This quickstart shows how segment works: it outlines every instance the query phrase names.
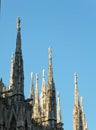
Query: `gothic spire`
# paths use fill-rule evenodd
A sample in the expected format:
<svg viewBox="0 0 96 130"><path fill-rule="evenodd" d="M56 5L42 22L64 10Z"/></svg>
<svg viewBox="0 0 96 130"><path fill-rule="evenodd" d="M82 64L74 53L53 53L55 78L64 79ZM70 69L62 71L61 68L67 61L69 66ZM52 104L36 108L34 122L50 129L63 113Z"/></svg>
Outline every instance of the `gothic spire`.
<svg viewBox="0 0 96 130"><path fill-rule="evenodd" d="M38 83L38 74L36 72L36 84L35 97L35 102L38 106L39 100L39 96Z"/></svg>
<svg viewBox="0 0 96 130"><path fill-rule="evenodd" d="M32 71L31 74L31 79L30 92L30 97L31 99L34 94L34 75Z"/></svg>
<svg viewBox="0 0 96 130"><path fill-rule="evenodd" d="M78 88L78 82L77 77L78 79L76 72L74 75L74 98L75 102L73 110L73 129L76 130L87 130L86 127L85 115L83 106L82 102L83 100L81 96L79 101Z"/></svg>
<svg viewBox="0 0 96 130"><path fill-rule="evenodd" d="M20 52L21 50L21 36L20 32L21 28L20 27L20 21L21 23L19 16L17 19L17 34L16 47L16 52Z"/></svg>
<svg viewBox="0 0 96 130"><path fill-rule="evenodd" d="M43 68L42 73L42 92L45 92L46 87L45 82L45 70Z"/></svg>
<svg viewBox="0 0 96 130"><path fill-rule="evenodd" d="M74 101L76 106L78 106L78 101L79 103L78 96L79 96L78 93L78 79L76 71L74 74Z"/></svg>
<svg viewBox="0 0 96 130"><path fill-rule="evenodd" d="M46 107L45 109L46 103L46 90L45 77L45 70L43 68L42 73L42 89L40 97L40 103L41 113L44 117L44 114L47 114L45 113L46 109L45 111Z"/></svg>
<svg viewBox="0 0 96 130"><path fill-rule="evenodd" d="M35 98L37 102L39 97L38 95L39 93L38 86L38 74L36 72L36 85Z"/></svg>
<svg viewBox="0 0 96 130"><path fill-rule="evenodd" d="M35 94L35 98L34 111L33 117L36 118L40 117L39 116L39 96L38 83L38 74L36 72L36 87Z"/></svg>
<svg viewBox="0 0 96 130"><path fill-rule="evenodd" d="M57 121L57 115L56 100L56 95L55 86L53 78L53 74L52 61L52 48L48 48L48 55L49 53L48 58L48 84L46 96L47 96L47 103L46 107L47 113L47 118L48 122L47 122L50 127L53 127Z"/></svg>
<svg viewBox="0 0 96 130"><path fill-rule="evenodd" d="M10 77L10 90L13 86L14 82L13 76L14 68L15 58L14 53L12 53L11 60L11 64Z"/></svg>
<svg viewBox="0 0 96 130"><path fill-rule="evenodd" d="M61 111L60 100L60 93L58 93L58 101L57 114L57 123L61 123L62 121L61 115Z"/></svg>
<svg viewBox="0 0 96 130"><path fill-rule="evenodd" d="M42 73L42 83L45 83L45 70L43 68Z"/></svg>
<svg viewBox="0 0 96 130"><path fill-rule="evenodd" d="M13 73L14 83L15 91L14 89L15 93L17 93L23 95L24 95L24 79L23 64L22 52L21 45L21 41L20 26L20 19L18 16L17 21L17 33L16 44L15 57L14 72Z"/></svg>
<svg viewBox="0 0 96 130"><path fill-rule="evenodd" d="M53 81L53 76L52 63L52 48L49 47L48 50L48 63L49 61L48 66L48 82L50 85Z"/></svg>
<svg viewBox="0 0 96 130"><path fill-rule="evenodd" d="M34 91L34 75L32 71L31 74L31 79L30 92L30 98L32 98L32 101L34 105L34 100L35 96Z"/></svg>

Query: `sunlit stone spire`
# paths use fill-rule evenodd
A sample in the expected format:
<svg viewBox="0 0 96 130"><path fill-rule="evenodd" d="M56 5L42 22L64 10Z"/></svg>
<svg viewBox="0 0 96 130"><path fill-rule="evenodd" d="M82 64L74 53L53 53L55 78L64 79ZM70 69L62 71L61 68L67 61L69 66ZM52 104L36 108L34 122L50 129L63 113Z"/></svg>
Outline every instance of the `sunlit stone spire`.
<svg viewBox="0 0 96 130"><path fill-rule="evenodd" d="M85 126L85 130L88 130L88 124L86 122Z"/></svg>
<svg viewBox="0 0 96 130"><path fill-rule="evenodd" d="M38 74L36 72L36 85L35 96L35 100L34 109L33 113L34 112L33 116L35 117L33 118L38 118L40 114L39 109L40 104L39 103L39 95L38 82Z"/></svg>
<svg viewBox="0 0 96 130"><path fill-rule="evenodd" d="M49 61L48 66L48 82L49 84L52 83L53 79L53 75L52 64L52 48L49 47L48 50L48 61L49 59L48 63Z"/></svg>
<svg viewBox="0 0 96 130"><path fill-rule="evenodd" d="M45 70L43 68L42 73L42 82L46 83L45 82Z"/></svg>
<svg viewBox="0 0 96 130"><path fill-rule="evenodd" d="M14 53L12 53L11 60L11 64L10 77L10 90L13 86L14 82L13 76L14 68L15 58Z"/></svg>
<svg viewBox="0 0 96 130"><path fill-rule="evenodd" d="M86 130L86 126L85 115L83 105L83 99L81 96L79 101L78 87L78 78L76 72L74 75L74 98L75 102L74 100L75 104L74 102L73 115L73 129L76 130Z"/></svg>
<svg viewBox="0 0 96 130"><path fill-rule="evenodd" d="M52 48L50 47L48 48L49 58L49 65L53 66L52 65Z"/></svg>
<svg viewBox="0 0 96 130"><path fill-rule="evenodd" d="M80 106L83 106L83 97L81 95L80 100Z"/></svg>
<svg viewBox="0 0 96 130"><path fill-rule="evenodd" d="M42 93L45 93L46 89L45 91L46 88L45 81L45 70L43 68L42 73Z"/></svg>
<svg viewBox="0 0 96 130"><path fill-rule="evenodd" d="M47 121L48 119L47 123L50 127L54 127L57 121L57 115L56 100L56 95L55 86L53 78L53 74L52 61L52 48L48 48L48 81L47 94L46 92L47 98L47 103L46 108L47 112L46 116L47 114Z"/></svg>
<svg viewBox="0 0 96 130"><path fill-rule="evenodd" d="M35 102L39 108L39 95L38 82L38 74L36 72L36 84L35 97Z"/></svg>
<svg viewBox="0 0 96 130"><path fill-rule="evenodd" d="M58 100L57 113L57 123L61 123L62 121L61 115L61 111L60 100L60 93L58 91Z"/></svg>
<svg viewBox="0 0 96 130"><path fill-rule="evenodd" d="M45 76L45 70L43 68L42 73L42 90L40 96L40 104L41 112L42 116L46 115L45 111L46 113L46 89Z"/></svg>
<svg viewBox="0 0 96 130"><path fill-rule="evenodd" d="M76 71L74 74L74 97L75 105L78 106L78 101L79 103L78 96L78 79Z"/></svg>

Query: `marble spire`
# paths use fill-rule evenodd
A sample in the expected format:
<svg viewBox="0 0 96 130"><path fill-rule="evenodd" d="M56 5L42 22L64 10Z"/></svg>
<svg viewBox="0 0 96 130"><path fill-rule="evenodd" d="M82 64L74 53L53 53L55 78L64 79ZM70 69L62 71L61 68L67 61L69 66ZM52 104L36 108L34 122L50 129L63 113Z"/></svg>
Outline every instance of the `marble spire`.
<svg viewBox="0 0 96 130"><path fill-rule="evenodd" d="M14 68L13 72L14 84L14 93L17 93L21 95L24 95L24 76L23 61L22 53L21 44L21 40L20 25L20 19L18 16L17 21L17 34L16 43L15 58Z"/></svg>
<svg viewBox="0 0 96 130"><path fill-rule="evenodd" d="M62 121L61 112L60 99L60 93L58 91L58 100L57 113L57 123L61 123Z"/></svg>
<svg viewBox="0 0 96 130"><path fill-rule="evenodd" d="M31 79L30 92L30 97L32 100L32 102L30 103L34 104L34 99L35 101L34 97L35 99L34 87L34 75L32 71L31 74Z"/></svg>
<svg viewBox="0 0 96 130"><path fill-rule="evenodd" d="M50 46L48 49L48 82L50 85L53 81L53 76L52 63L52 48Z"/></svg>
<svg viewBox="0 0 96 130"><path fill-rule="evenodd" d="M79 98L78 91L78 77L76 71L74 74L74 101L76 106L80 105L78 104L79 102L78 96Z"/></svg>
<svg viewBox="0 0 96 130"><path fill-rule="evenodd" d="M14 69L15 57L14 53L12 53L11 60L11 64L10 77L10 89L13 87L14 83L13 75Z"/></svg>

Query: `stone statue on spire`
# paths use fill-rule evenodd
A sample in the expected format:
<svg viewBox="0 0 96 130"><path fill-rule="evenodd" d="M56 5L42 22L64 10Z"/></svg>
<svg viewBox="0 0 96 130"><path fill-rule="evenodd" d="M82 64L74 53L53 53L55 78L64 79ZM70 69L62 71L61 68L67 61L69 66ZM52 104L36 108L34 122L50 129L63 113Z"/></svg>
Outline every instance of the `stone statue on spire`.
<svg viewBox="0 0 96 130"><path fill-rule="evenodd" d="M20 17L18 17L17 20L17 30L20 31L20 24L21 20L20 22Z"/></svg>
<svg viewBox="0 0 96 130"><path fill-rule="evenodd" d="M50 47L48 48L49 58L49 65L53 64L52 63L52 48Z"/></svg>
<svg viewBox="0 0 96 130"><path fill-rule="evenodd" d="M31 73L31 81L33 84L34 76L33 72L31 72Z"/></svg>
<svg viewBox="0 0 96 130"><path fill-rule="evenodd" d="M78 80L78 77L76 71L74 74L74 84L77 84Z"/></svg>

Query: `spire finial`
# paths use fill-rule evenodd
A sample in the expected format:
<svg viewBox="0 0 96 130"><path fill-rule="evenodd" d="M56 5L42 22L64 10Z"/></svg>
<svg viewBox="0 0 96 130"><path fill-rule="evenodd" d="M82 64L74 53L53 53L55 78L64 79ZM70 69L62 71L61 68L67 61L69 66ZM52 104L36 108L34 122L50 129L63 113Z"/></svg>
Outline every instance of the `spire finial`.
<svg viewBox="0 0 96 130"><path fill-rule="evenodd" d="M36 73L36 89L38 89L38 73Z"/></svg>
<svg viewBox="0 0 96 130"><path fill-rule="evenodd" d="M17 19L17 30L20 31L20 23L21 21L19 16Z"/></svg>
<svg viewBox="0 0 96 130"><path fill-rule="evenodd" d="M83 97L81 95L80 100L80 104L82 107L83 103Z"/></svg>
<svg viewBox="0 0 96 130"><path fill-rule="evenodd" d="M31 74L31 79L30 92L30 96L29 97L33 99L32 102L29 103L34 104L34 100L35 96L34 91L34 75L32 71Z"/></svg>
<svg viewBox="0 0 96 130"><path fill-rule="evenodd" d="M78 83L77 78L78 80L77 73L75 71L74 76L74 97L75 105L78 106L78 101L79 103L78 96Z"/></svg>
<svg viewBox="0 0 96 130"><path fill-rule="evenodd" d="M77 84L78 82L78 77L76 71L74 74L74 84Z"/></svg>
<svg viewBox="0 0 96 130"><path fill-rule="evenodd" d="M43 68L42 73L42 80L45 81L45 70Z"/></svg>
<svg viewBox="0 0 96 130"><path fill-rule="evenodd" d="M60 99L60 92L58 92L58 103L57 114L58 114L57 117L57 123L61 123L62 121L61 112Z"/></svg>
<svg viewBox="0 0 96 130"><path fill-rule="evenodd" d="M88 125L86 121L86 130L88 129Z"/></svg>
<svg viewBox="0 0 96 130"><path fill-rule="evenodd" d="M42 73L42 77L45 78L45 70L43 68Z"/></svg>
<svg viewBox="0 0 96 130"><path fill-rule="evenodd" d="M36 73L36 82L38 82L38 73Z"/></svg>
<svg viewBox="0 0 96 130"><path fill-rule="evenodd" d="M58 92L58 98L60 98L60 92Z"/></svg>
<svg viewBox="0 0 96 130"><path fill-rule="evenodd" d="M48 48L49 58L49 65L53 64L52 63L52 48L50 47Z"/></svg>
<svg viewBox="0 0 96 130"><path fill-rule="evenodd" d="M33 72L31 72L31 73L31 81L33 84L34 76Z"/></svg>

